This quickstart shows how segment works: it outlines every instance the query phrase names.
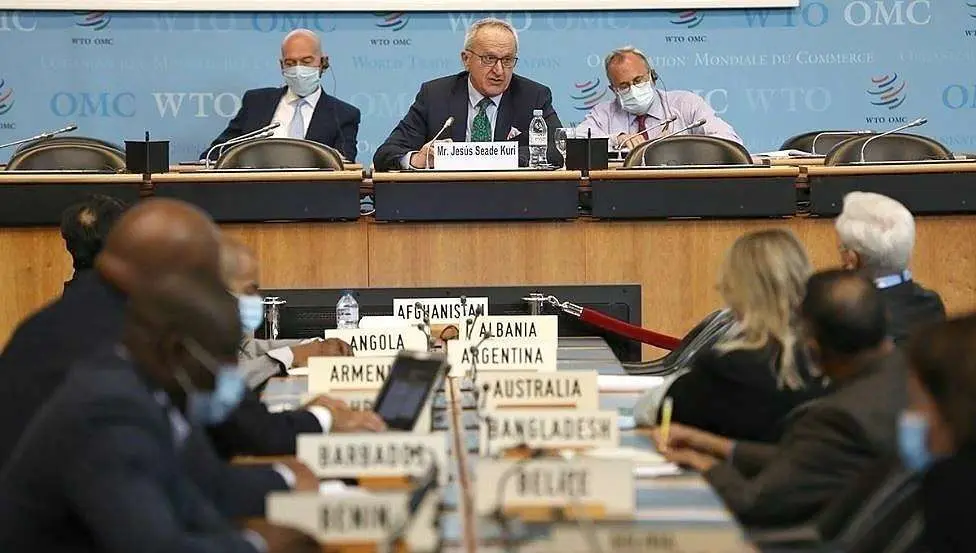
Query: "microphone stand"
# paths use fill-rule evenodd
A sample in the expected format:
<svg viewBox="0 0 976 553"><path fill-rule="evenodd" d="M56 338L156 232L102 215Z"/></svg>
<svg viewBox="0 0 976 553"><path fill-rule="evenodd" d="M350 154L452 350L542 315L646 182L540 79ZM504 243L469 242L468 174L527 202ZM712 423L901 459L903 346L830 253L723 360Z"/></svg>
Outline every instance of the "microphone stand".
<svg viewBox="0 0 976 553"><path fill-rule="evenodd" d="M34 141L47 139L57 135L74 131L79 127L75 124L71 124L59 130L45 132L35 136L14 141L3 144L0 144L0 149L16 146Z"/></svg>
<svg viewBox="0 0 976 553"><path fill-rule="evenodd" d="M449 116L441 128L430 141L429 141L419 150L422 151L428 147L438 140L440 136L444 133L444 131L452 125L454 121L454 116ZM424 156L424 165L423 169L427 170L429 165L428 160L431 154L428 151L428 154Z"/></svg>
<svg viewBox="0 0 976 553"><path fill-rule="evenodd" d="M861 146L859 158L859 163L866 163L865 157L866 147L873 141L882 137L896 133L906 129L920 126L925 124L928 122L927 118L922 117L896 128L870 137Z"/></svg>
<svg viewBox="0 0 976 553"><path fill-rule="evenodd" d="M641 135L645 134L650 131L662 127L666 127L677 120L677 116L673 116L660 123L644 129L635 133L626 136L622 139L620 139L618 144L617 150L621 150L620 145L625 143L634 138Z"/></svg>
<svg viewBox="0 0 976 553"><path fill-rule="evenodd" d="M279 121L267 126L234 138L230 140L212 146L207 152L205 159L205 166L208 170L211 166L211 155L214 150L218 150L218 160L223 151L224 147L246 141L250 139L265 138L272 136L274 130L281 126Z"/></svg>
<svg viewBox="0 0 976 553"><path fill-rule="evenodd" d="M855 131L847 131L825 132L818 133L814 138L811 145L812 154L817 154L816 148L817 142L820 137L827 136L836 136L855 135L872 134L872 131L868 130L857 130Z"/></svg>

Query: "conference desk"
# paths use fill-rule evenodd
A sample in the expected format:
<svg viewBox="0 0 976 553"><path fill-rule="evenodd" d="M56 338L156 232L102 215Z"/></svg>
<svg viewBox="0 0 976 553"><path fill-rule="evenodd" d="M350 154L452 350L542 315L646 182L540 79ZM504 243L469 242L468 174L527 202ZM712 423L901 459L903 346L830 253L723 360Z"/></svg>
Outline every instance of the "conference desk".
<svg viewBox="0 0 976 553"><path fill-rule="evenodd" d="M477 430L479 418L469 383L465 383L459 402L452 406L450 391L443 391L434 397L432 423L435 431L460 432L459 436L466 447L462 454L452 453L451 479L444 492L444 506L439 525L445 551L486 552L518 550L523 551L552 551L546 544L552 524L530 524L516 535L516 545L495 519L467 515L465 502L474 491L465 489L473 476L471 472L477 453ZM744 550L730 546L743 545L743 533L741 528L712 489L696 472L684 472L678 475L652 478L642 477L636 480L636 495L637 507L632 520L625 523L666 533L694 531L708 536L724 547L712 549L732 552ZM601 338L560 338L557 353L559 371L589 370L604 374L622 374L623 370L606 343ZM306 377L289 377L270 381L262 398L271 408L300 405L307 391ZM600 408L628 414L639 396L636 392L600 392ZM621 446L647 450L654 450L645 430L627 430L621 432ZM461 425L453 425L450 410L461 406ZM657 383L662 379L655 377L646 377ZM449 380L444 388L453 385Z"/></svg>
<svg viewBox="0 0 976 553"><path fill-rule="evenodd" d="M368 216L346 221L226 222L221 227L254 248L261 264L261 282L266 289L327 287L334 288L638 283L642 286L643 325L679 336L721 303L714 286L718 265L730 244L744 232L765 228L789 228L804 242L816 267L836 266L838 255L832 220L797 213L764 218L640 219L603 220L584 215L551 220L384 222ZM193 185L197 181L239 200L238 188L261 180L269 191L281 186L300 186L304 179L324 182L323 188L349 191L356 172L260 173L199 173L154 175L148 184L138 175L98 174L0 174L0 287L8 292L0 303L0 345L5 344L18 321L59 294L71 274L70 261L56 227L61 209L89 193L101 191L135 198L160 184L161 188ZM918 217L913 270L918 280L941 294L951 313L976 311L976 257L971 246L975 219L952 213ZM886 182L889 175L941 176L954 179L961 194L972 188L976 162L933 165L709 169L651 169L626 174L629 178L650 171L648 181L663 187L692 174L734 186L735 176L757 171L774 179L784 179L782 171L799 171L798 182L807 175L816 190L816 178L842 176L854 183ZM557 183L575 178L579 195L594 191L594 184L611 182L616 174L595 172L584 182L576 172L546 172ZM361 195L387 179L417 179L435 179L436 173L375 174L373 181L359 182ZM519 185L532 185L541 173L527 171L505 174ZM23 222L25 216L43 210L44 222ZM468 183L454 179L449 186L462 190ZM647 358L657 353L647 348Z"/></svg>

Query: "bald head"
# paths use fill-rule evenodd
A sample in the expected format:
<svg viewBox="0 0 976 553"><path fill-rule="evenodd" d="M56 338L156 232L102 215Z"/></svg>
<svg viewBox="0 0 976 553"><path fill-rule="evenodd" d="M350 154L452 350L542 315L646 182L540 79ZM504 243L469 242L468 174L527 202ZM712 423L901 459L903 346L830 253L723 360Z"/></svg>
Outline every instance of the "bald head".
<svg viewBox="0 0 976 553"><path fill-rule="evenodd" d="M137 204L120 217L107 237L105 246L96 261L96 268L103 277L126 293L132 293L137 286L153 277L180 272L198 272L219 278L219 230L208 215L199 208L178 200L157 198L143 201Z"/></svg>
<svg viewBox="0 0 976 553"><path fill-rule="evenodd" d="M885 307L881 296L871 281L858 273L840 270L818 272L809 279L801 310L807 331L821 353L834 357L853 357L868 352L874 352L886 341L887 327Z"/></svg>
<svg viewBox="0 0 976 553"><path fill-rule="evenodd" d="M237 240L228 236L223 236L221 242L221 251L220 258L222 278L226 285L228 290L235 294L242 295L253 295L258 293L259 287L259 274L258 263L253 251L249 247Z"/></svg>
<svg viewBox="0 0 976 553"><path fill-rule="evenodd" d="M320 39L316 33L307 29L296 29L287 34L282 42L280 63L282 68L301 65L311 67L323 68L325 59Z"/></svg>

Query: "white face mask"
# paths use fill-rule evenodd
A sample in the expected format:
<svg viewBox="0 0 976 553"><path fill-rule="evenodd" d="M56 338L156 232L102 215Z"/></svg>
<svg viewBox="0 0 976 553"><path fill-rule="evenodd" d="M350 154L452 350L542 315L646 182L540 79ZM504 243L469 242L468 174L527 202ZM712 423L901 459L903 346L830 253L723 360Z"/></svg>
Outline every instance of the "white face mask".
<svg viewBox="0 0 976 553"><path fill-rule="evenodd" d="M651 82L650 81L635 85L631 85L627 91L617 93L621 107L627 112L634 115L646 115L653 104L656 96L656 90Z"/></svg>
<svg viewBox="0 0 976 553"><path fill-rule="evenodd" d="M299 65L286 68L282 70L282 74L289 88L299 97L305 97L315 92L319 86L321 75L321 68Z"/></svg>

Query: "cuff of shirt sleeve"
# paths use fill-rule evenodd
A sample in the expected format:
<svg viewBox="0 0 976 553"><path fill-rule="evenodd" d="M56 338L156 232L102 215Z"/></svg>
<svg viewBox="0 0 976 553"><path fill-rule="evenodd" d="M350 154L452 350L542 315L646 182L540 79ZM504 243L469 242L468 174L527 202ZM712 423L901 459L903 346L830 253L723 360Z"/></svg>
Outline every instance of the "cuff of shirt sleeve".
<svg viewBox="0 0 976 553"><path fill-rule="evenodd" d="M401 158L401 162L400 164L402 169L407 170L414 169L411 163L411 159L413 154L418 152L416 151L410 151Z"/></svg>
<svg viewBox="0 0 976 553"><path fill-rule="evenodd" d="M290 347L284 347L271 350L267 352L268 356L282 364L285 369L291 369L294 362L294 354Z"/></svg>
<svg viewBox="0 0 976 553"><path fill-rule="evenodd" d="M737 442L736 441L732 441L726 461L731 464L733 462L735 451L737 446Z"/></svg>
<svg viewBox="0 0 976 553"><path fill-rule="evenodd" d="M270 467L281 476L288 488L293 489L297 483L297 478L293 471L286 465L279 463L275 463Z"/></svg>
<svg viewBox="0 0 976 553"><path fill-rule="evenodd" d="M268 553L268 548L267 543L261 535L254 531L246 529L242 531L242 538L247 542L259 553Z"/></svg>
<svg viewBox="0 0 976 553"><path fill-rule="evenodd" d="M309 406L306 410L318 420L323 432L329 432L331 429L333 418L331 411L324 407L318 406Z"/></svg>

